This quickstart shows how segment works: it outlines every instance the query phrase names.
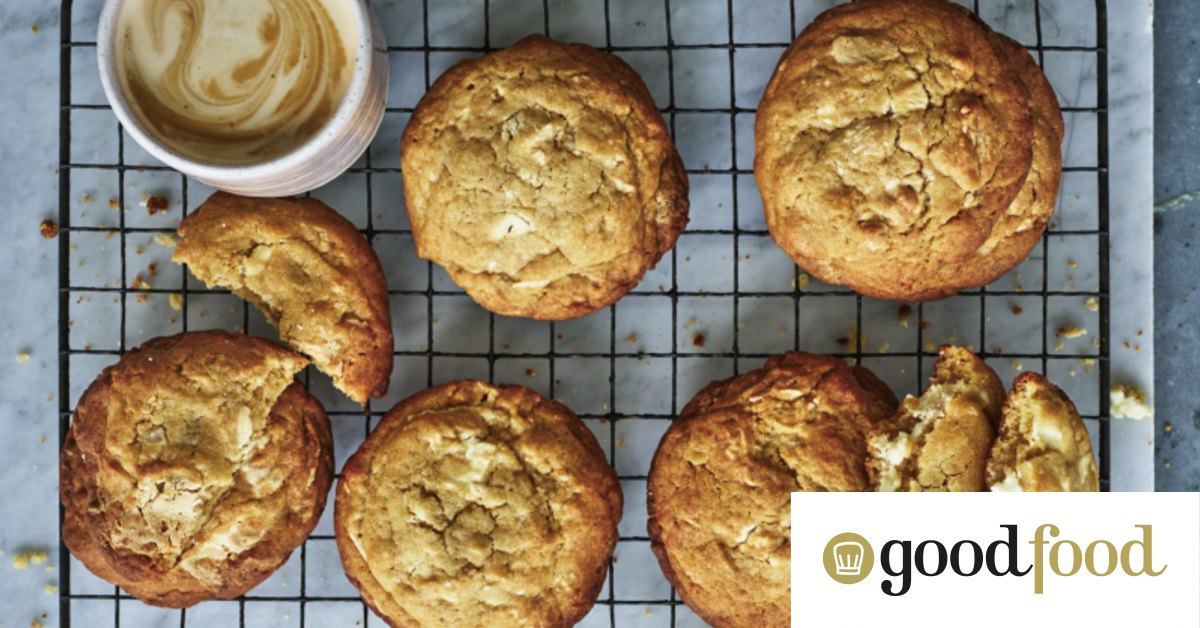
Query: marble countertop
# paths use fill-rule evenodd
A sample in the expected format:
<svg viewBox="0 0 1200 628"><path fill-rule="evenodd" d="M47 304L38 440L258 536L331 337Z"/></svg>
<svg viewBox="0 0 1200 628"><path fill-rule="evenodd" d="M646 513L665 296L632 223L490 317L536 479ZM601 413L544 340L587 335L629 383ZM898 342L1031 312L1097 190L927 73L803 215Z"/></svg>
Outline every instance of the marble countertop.
<svg viewBox="0 0 1200 628"><path fill-rule="evenodd" d="M0 626L25 626L33 619L57 626L58 598L51 587L57 585L57 414L64 401L58 398L58 243L39 236L38 222L58 216L58 153L60 32L58 3L51 0L5 0L0 6L0 85L6 86L0 100L0 188L7 219L0 222L0 330L0 424L8 435L0 443L0 586ZM1163 457L1174 457L1172 470L1180 469L1183 457L1200 460L1200 419L1195 419L1197 387L1178 376L1189 372L1198 340L1194 329L1196 294L1195 200L1166 201L1200 187L1197 170L1181 171L1168 187L1156 190L1163 209L1156 216L1155 246L1170 253L1157 259L1157 274L1150 274L1150 256L1144 245L1150 238L1152 131L1150 0L1110 1L1110 170L1112 178L1113 247L1112 328L1113 381L1128 381L1153 391L1153 353L1149 340L1139 352L1124 348L1121 342L1142 332L1153 337L1149 293L1152 282L1158 282L1158 324L1171 326L1159 345L1159 409L1175 425L1172 433L1159 433ZM1111 441L1131 444L1114 454L1114 486L1147 486L1150 481L1147 449L1154 442L1154 422L1113 422ZM1200 73L1194 54L1173 54L1172 58L1190 63L1173 95L1178 101L1160 104L1165 111L1192 116L1190 125L1172 131L1174 142L1157 147L1168 152L1170 162L1196 161L1195 85ZM1197 21L1186 0L1158 0L1159 11L1172 14L1165 27L1180 34L1178 46L1193 46ZM12 567L11 556L24 550L48 550L49 561L20 571ZM1196 487L1195 466L1189 473L1161 472L1171 488ZM77 0L74 21L83 29L100 0ZM998 8L996 16L1016 33L1033 25ZM378 0L381 10L392 10L404 0ZM1012 1L984 0L982 6L1013 5ZM1068 0L1041 0L1052 10ZM411 33L397 32L388 37L409 37Z"/></svg>

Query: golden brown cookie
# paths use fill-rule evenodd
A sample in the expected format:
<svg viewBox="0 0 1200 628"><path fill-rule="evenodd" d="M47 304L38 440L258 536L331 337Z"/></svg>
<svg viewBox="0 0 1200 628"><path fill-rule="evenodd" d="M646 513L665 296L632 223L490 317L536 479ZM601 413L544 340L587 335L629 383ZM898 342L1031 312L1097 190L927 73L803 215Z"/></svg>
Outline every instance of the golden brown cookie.
<svg viewBox="0 0 1200 628"><path fill-rule="evenodd" d="M1032 163L1027 178L1016 198L999 219L982 246L962 262L945 265L918 283L914 290L914 301L948 296L960 289L987 285L1019 265L1038 244L1055 209L1062 170L1061 147L1065 129L1062 114L1053 88L1028 51L1018 43L1003 35L993 34L1003 53L1029 91L1033 116Z"/></svg>
<svg viewBox="0 0 1200 628"><path fill-rule="evenodd" d="M868 466L872 483L878 491L985 491L985 468L1004 400L1003 385L993 370L969 350L944 344L940 349L929 386L920 397L907 396L891 419L876 425L868 439Z"/></svg>
<svg viewBox="0 0 1200 628"><path fill-rule="evenodd" d="M310 357L317 368L331 377L334 385L360 404L385 394L392 368L394 346L386 281L376 254L354 225L319 200L308 198L251 198L217 192L179 224L181 239L172 258L176 262L188 264L189 270L207 285L224 287L256 306L290 346Z"/></svg>
<svg viewBox="0 0 1200 628"><path fill-rule="evenodd" d="M820 15L787 49L767 87L757 114L755 175L763 197L767 223L774 240L802 267L825 282L849 286L860 293L881 298L910 299L921 296L921 280L946 264L964 261L985 243L998 220L1020 191L1031 164L1032 125L1029 93L986 26L965 9L941 0L870 0L842 5Z"/></svg>
<svg viewBox="0 0 1200 628"><path fill-rule="evenodd" d="M1094 492L1099 490L1099 477L1089 435L1072 401L1057 387L1040 374L1030 372L1019 375L1015 380L1003 409L999 433L987 464L987 482L993 492Z"/></svg>
<svg viewBox="0 0 1200 628"><path fill-rule="evenodd" d="M789 352L769 359L763 368L710 384L696 395L670 427L657 448L648 480L648 530L652 546L664 573L690 608L714 626L763 628L790 625L790 493L794 491L861 491L870 489L865 464L865 432L892 413L897 402L885 385L863 367L849 367L838 358Z"/></svg>
<svg viewBox="0 0 1200 628"><path fill-rule="evenodd" d="M454 281L485 308L500 314L556 321L585 315L612 303L628 292L674 243L687 222L687 180L683 165L648 89L635 71L617 57L580 44L566 45L536 34L483 58L460 62L440 77L420 101L402 138L402 163L405 197L418 255L444 267Z"/></svg>
<svg viewBox="0 0 1200 628"><path fill-rule="evenodd" d="M125 354L117 364L104 370L81 397L60 458L60 497L64 507L63 542L89 570L151 605L186 608L201 601L239 597L269 576L311 532L323 510L333 474L331 428L321 405L292 379L308 360L264 339L207 330L154 339Z"/></svg>
<svg viewBox="0 0 1200 628"><path fill-rule="evenodd" d="M460 381L431 388L394 406L345 466L338 485L335 514L336 539L346 572L367 603L392 626L571 626L589 612L601 588L617 536L623 502L617 478L590 430L566 407L519 386L492 386L478 381Z"/></svg>

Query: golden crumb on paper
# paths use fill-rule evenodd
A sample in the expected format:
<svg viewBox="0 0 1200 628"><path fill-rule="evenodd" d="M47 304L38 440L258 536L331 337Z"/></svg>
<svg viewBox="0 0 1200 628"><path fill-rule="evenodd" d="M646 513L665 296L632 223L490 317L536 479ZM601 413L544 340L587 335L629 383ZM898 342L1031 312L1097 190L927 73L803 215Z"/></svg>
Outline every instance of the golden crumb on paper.
<svg viewBox="0 0 1200 628"><path fill-rule="evenodd" d="M878 349L878 353L887 353L890 349L890 343L883 343Z"/></svg>
<svg viewBox="0 0 1200 628"><path fill-rule="evenodd" d="M41 621L34 619L36 620L32 620L30 624L30 628L43 628L46 626Z"/></svg>
<svg viewBox="0 0 1200 628"><path fill-rule="evenodd" d="M1138 387L1119 384L1111 386L1110 393L1110 415L1115 418L1125 418L1139 420L1153 416L1153 410L1147 405L1144 391Z"/></svg>
<svg viewBox="0 0 1200 628"><path fill-rule="evenodd" d="M93 199L90 193L84 193L81 197L82 202L86 204L90 204Z"/></svg>
<svg viewBox="0 0 1200 628"><path fill-rule="evenodd" d="M39 224L39 230L42 237L46 239L52 239L58 236L60 231L59 226L54 220L46 219Z"/></svg>
<svg viewBox="0 0 1200 628"><path fill-rule="evenodd" d="M1062 351L1065 347L1065 342L1062 340L1058 340L1055 345L1053 350L1056 351Z"/></svg>
<svg viewBox="0 0 1200 628"><path fill-rule="evenodd" d="M632 345L636 345L638 341L638 336L635 334L630 334L626 340L627 344Z"/></svg>
<svg viewBox="0 0 1200 628"><path fill-rule="evenodd" d="M685 322L684 329L691 329L697 326L698 322L695 318L691 318Z"/></svg>
<svg viewBox="0 0 1200 628"><path fill-rule="evenodd" d="M44 593L47 595L52 595L52 596L56 594L58 590L57 586L53 584L46 584L44 588Z"/></svg>
<svg viewBox="0 0 1200 628"><path fill-rule="evenodd" d="M1170 433L1173 429L1173 424L1170 422L1165 422L1163 426L1164 430L1166 433Z"/></svg>
<svg viewBox="0 0 1200 628"><path fill-rule="evenodd" d="M21 352L16 355L16 362L21 363L27 362L32 356L27 352Z"/></svg>
<svg viewBox="0 0 1200 628"><path fill-rule="evenodd" d="M929 340L925 340L923 346L924 352L932 352L936 350L937 346L933 341Z"/></svg>
<svg viewBox="0 0 1200 628"><path fill-rule="evenodd" d="M912 312L911 306L906 304L899 306L897 314L898 322L901 327L905 328L909 328L909 317Z"/></svg>
<svg viewBox="0 0 1200 628"><path fill-rule="evenodd" d="M175 311L181 311L183 306L183 296L179 293L170 293L168 297L168 303L171 309Z"/></svg>
<svg viewBox="0 0 1200 628"><path fill-rule="evenodd" d="M120 207L119 201L116 199L109 199L108 204L109 208L117 211Z"/></svg>
<svg viewBox="0 0 1200 628"><path fill-rule="evenodd" d="M1011 306L1011 311L1013 315L1018 316L1023 313L1023 308L1020 306L1015 304Z"/></svg>
<svg viewBox="0 0 1200 628"><path fill-rule="evenodd" d="M15 554L12 559L12 564L15 569L23 571L27 569L31 564L38 565L45 563L48 558L48 553L44 550L27 550Z"/></svg>
<svg viewBox="0 0 1200 628"><path fill-rule="evenodd" d="M38 33L39 29L37 25L32 25L31 28L31 33L35 34Z"/></svg>
<svg viewBox="0 0 1200 628"><path fill-rule="evenodd" d="M694 333L692 337L692 343L694 347L701 348L705 347L706 342L706 338L704 334L700 333Z"/></svg>
<svg viewBox="0 0 1200 628"><path fill-rule="evenodd" d="M1072 339L1084 336L1088 333L1086 329L1075 325L1065 325L1056 330L1056 336L1064 338Z"/></svg>
<svg viewBox="0 0 1200 628"><path fill-rule="evenodd" d="M1090 311L1095 312L1099 310L1099 302L1096 297L1092 296L1086 298L1084 304L1086 309Z"/></svg>
<svg viewBox="0 0 1200 628"><path fill-rule="evenodd" d="M798 289L803 290L807 289L809 286L810 279L808 275L802 273L797 276L794 282Z"/></svg>
<svg viewBox="0 0 1200 628"><path fill-rule="evenodd" d="M1023 365L1021 361L1017 359L1013 359L1011 362L1011 366L1014 370L1018 371L1023 370Z"/></svg>
<svg viewBox="0 0 1200 628"><path fill-rule="evenodd" d="M173 248L177 245L178 241L177 237L175 235L167 233L160 233L153 236L153 241L158 244L167 248Z"/></svg>
<svg viewBox="0 0 1200 628"><path fill-rule="evenodd" d="M1068 258L1067 263L1068 268L1076 268L1078 265L1077 261L1073 259L1069 259Z"/></svg>

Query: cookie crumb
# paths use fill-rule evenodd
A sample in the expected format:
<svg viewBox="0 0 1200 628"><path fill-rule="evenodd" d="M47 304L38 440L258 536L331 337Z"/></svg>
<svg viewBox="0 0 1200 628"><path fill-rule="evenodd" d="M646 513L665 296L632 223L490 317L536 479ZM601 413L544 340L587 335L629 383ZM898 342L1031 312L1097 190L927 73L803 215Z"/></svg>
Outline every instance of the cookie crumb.
<svg viewBox="0 0 1200 628"><path fill-rule="evenodd" d="M48 553L44 550L27 550L15 554L12 559L12 564L15 569L23 571L27 569L31 564L38 565L45 563L48 558Z"/></svg>
<svg viewBox="0 0 1200 628"><path fill-rule="evenodd" d="M1137 387L1120 384L1111 386L1110 393L1110 413L1112 417L1140 420L1153 416L1153 411L1146 403L1145 394L1143 390Z"/></svg>
<svg viewBox="0 0 1200 628"><path fill-rule="evenodd" d="M807 289L809 287L810 277L806 274L802 273L797 276L794 283L798 289L803 290Z"/></svg>
<svg viewBox="0 0 1200 628"><path fill-rule="evenodd" d="M86 204L90 204L93 200L93 197L89 194L91 193L84 193L81 197L82 202Z"/></svg>
<svg viewBox="0 0 1200 628"><path fill-rule="evenodd" d="M1099 302L1097 298L1093 296L1094 297L1086 297L1084 304L1086 309L1090 311L1095 312L1099 310Z"/></svg>
<svg viewBox="0 0 1200 628"><path fill-rule="evenodd" d="M695 318L691 318L684 324L684 329L691 329L697 326L698 323Z"/></svg>
<svg viewBox="0 0 1200 628"><path fill-rule="evenodd" d="M526 377L532 377L536 375L536 371L534 369L530 368L526 368L525 373Z"/></svg>
<svg viewBox="0 0 1200 628"><path fill-rule="evenodd" d="M849 328L845 337L837 339L838 344L847 347L849 352L857 352L867 344L867 335L865 331L860 331L856 324Z"/></svg>
<svg viewBox="0 0 1200 628"><path fill-rule="evenodd" d="M168 296L168 304L171 309L175 311L181 311L183 306L183 298L181 293L170 293Z"/></svg>
<svg viewBox="0 0 1200 628"><path fill-rule="evenodd" d="M117 210L120 208L118 199L109 199L108 203L109 209Z"/></svg>
<svg viewBox="0 0 1200 628"><path fill-rule="evenodd" d="M178 239L173 234L165 233L160 233L153 236L153 241L158 244L167 248L173 248L178 244Z"/></svg>
<svg viewBox="0 0 1200 628"><path fill-rule="evenodd" d="M15 358L17 363L24 363L28 361L32 356L27 352L19 352Z"/></svg>
<svg viewBox="0 0 1200 628"><path fill-rule="evenodd" d="M638 336L635 334L630 334L626 340L627 344L632 345L636 345L638 341Z"/></svg>
<svg viewBox="0 0 1200 628"><path fill-rule="evenodd" d="M899 325L904 328L909 328L909 317L912 312L911 306L904 304L899 307L897 314Z"/></svg>
<svg viewBox="0 0 1200 628"><path fill-rule="evenodd" d="M1056 336L1064 338L1073 339L1087 335L1087 330L1075 325L1066 325L1059 328L1056 332Z"/></svg>
<svg viewBox="0 0 1200 628"><path fill-rule="evenodd" d="M58 590L57 586L53 584L46 584L44 588L44 594L52 596L56 594Z"/></svg>
<svg viewBox="0 0 1200 628"><path fill-rule="evenodd" d="M1017 359L1013 359L1010 364L1013 370L1019 371L1023 370L1023 365L1021 361Z"/></svg>
<svg viewBox="0 0 1200 628"><path fill-rule="evenodd" d="M925 340L923 346L924 352L932 352L936 351L937 347L933 341L929 340Z"/></svg>
<svg viewBox="0 0 1200 628"><path fill-rule="evenodd" d="M692 337L692 345L698 348L703 348L706 343L706 337L701 333L695 333Z"/></svg>
<svg viewBox="0 0 1200 628"><path fill-rule="evenodd" d="M46 219L39 224L39 230L42 237L46 239L52 239L58 236L60 231L59 225L54 220Z"/></svg>
<svg viewBox="0 0 1200 628"><path fill-rule="evenodd" d="M148 215L154 215L166 211L169 207L169 202L165 197L157 195L147 197L143 203L147 209Z"/></svg>
<svg viewBox="0 0 1200 628"><path fill-rule="evenodd" d="M1013 304L1011 307L1011 311L1014 316L1019 316L1023 313L1023 309L1020 305Z"/></svg>
<svg viewBox="0 0 1200 628"><path fill-rule="evenodd" d="M925 320L920 322L919 329L922 330L928 330L931 326L932 325L931 321Z"/></svg>
<svg viewBox="0 0 1200 628"><path fill-rule="evenodd" d="M1067 267L1073 269L1077 267L1078 265L1077 261L1073 259L1068 259L1067 262Z"/></svg>
<svg viewBox="0 0 1200 628"><path fill-rule="evenodd" d="M37 25L31 25L31 33L36 34L40 31Z"/></svg>
<svg viewBox="0 0 1200 628"><path fill-rule="evenodd" d="M1168 433L1172 432L1173 428L1173 424L1170 422L1165 422L1163 428L1164 428L1164 432Z"/></svg>
<svg viewBox="0 0 1200 628"><path fill-rule="evenodd" d="M40 621L36 619L33 619L30 624L30 628L44 628L45 625Z"/></svg>

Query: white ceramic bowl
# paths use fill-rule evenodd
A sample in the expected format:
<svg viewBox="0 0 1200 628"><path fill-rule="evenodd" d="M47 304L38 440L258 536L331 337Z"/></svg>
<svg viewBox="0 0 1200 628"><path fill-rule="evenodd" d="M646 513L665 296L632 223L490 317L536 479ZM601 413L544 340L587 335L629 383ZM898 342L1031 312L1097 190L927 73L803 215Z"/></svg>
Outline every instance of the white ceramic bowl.
<svg viewBox="0 0 1200 628"><path fill-rule="evenodd" d="M389 78L386 44L378 21L364 0L344 0L351 3L358 34L357 59L346 95L331 119L313 137L290 152L260 163L233 165L206 163L184 155L160 142L138 119L121 88L115 63L117 20L125 0L107 0L100 17L97 46L97 52L101 83L112 109L125 129L140 146L165 164L214 188L246 196L284 196L297 194L322 186L345 171L363 154L378 130L384 114Z"/></svg>

